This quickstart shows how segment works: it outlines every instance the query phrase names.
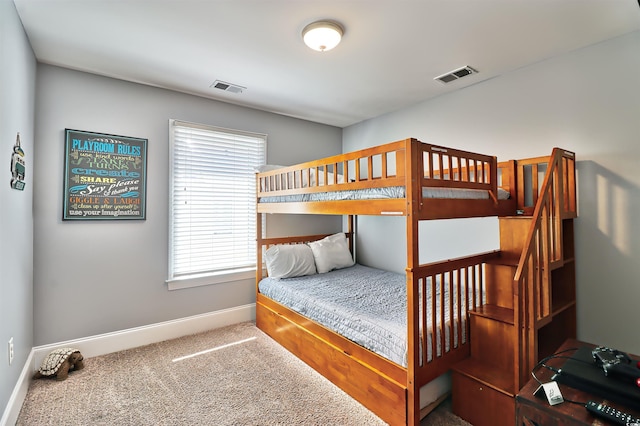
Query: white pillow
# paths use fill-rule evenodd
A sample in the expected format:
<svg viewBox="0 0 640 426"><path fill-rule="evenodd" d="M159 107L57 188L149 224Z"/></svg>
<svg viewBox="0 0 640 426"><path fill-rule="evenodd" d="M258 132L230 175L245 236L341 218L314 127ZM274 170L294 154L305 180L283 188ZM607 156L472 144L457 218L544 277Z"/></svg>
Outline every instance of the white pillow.
<svg viewBox="0 0 640 426"><path fill-rule="evenodd" d="M315 274L316 270L314 257L310 247L305 244L294 244L292 245L276 245L269 248L265 253L265 259L268 275L273 278L284 278Z"/></svg>
<svg viewBox="0 0 640 426"><path fill-rule="evenodd" d="M333 184L333 173L328 171L327 176L327 183L324 182L324 178L325 174L322 170L319 174L318 184L316 181L316 169L311 167L310 174L311 186L322 186L326 185ZM341 174L337 174L337 183L340 184L344 183L344 176ZM307 187L306 182L305 181L303 187Z"/></svg>
<svg viewBox="0 0 640 426"><path fill-rule="evenodd" d="M253 170L257 173L259 173L276 170L282 168L286 166L268 164L264 164L257 167Z"/></svg>
<svg viewBox="0 0 640 426"><path fill-rule="evenodd" d="M335 269L339 269L351 266L355 263L349 249L346 237L344 233L339 233L326 237L321 240L309 243L309 247L311 248L315 262L316 268L318 273L325 273Z"/></svg>

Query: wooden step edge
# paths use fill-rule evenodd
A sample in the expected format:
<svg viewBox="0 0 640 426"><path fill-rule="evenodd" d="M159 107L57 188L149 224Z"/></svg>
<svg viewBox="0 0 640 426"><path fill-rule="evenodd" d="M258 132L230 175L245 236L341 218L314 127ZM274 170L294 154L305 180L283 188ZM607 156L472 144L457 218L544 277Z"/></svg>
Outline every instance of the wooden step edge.
<svg viewBox="0 0 640 426"><path fill-rule="evenodd" d="M562 315L568 310L573 309L574 311L573 316L575 316L576 302L575 300L558 303L553 305L551 312L536 321L534 328L538 330L548 325L553 323L554 318L560 315Z"/></svg>
<svg viewBox="0 0 640 426"><path fill-rule="evenodd" d="M552 306L552 311L551 315L554 316L558 315L571 308L575 308L576 306L576 302L575 300L571 300L569 301L565 301L561 303L557 303Z"/></svg>
<svg viewBox="0 0 640 426"><path fill-rule="evenodd" d="M475 358L468 358L453 366L453 372L463 375L483 385L493 389L509 397L515 397L516 393L515 389L514 376L513 372L478 360Z"/></svg>
<svg viewBox="0 0 640 426"><path fill-rule="evenodd" d="M469 314L501 322L512 325L514 324L514 313L513 309L511 309L491 304L486 304L479 307L469 311Z"/></svg>
<svg viewBox="0 0 640 426"><path fill-rule="evenodd" d="M516 219L514 220L521 219L532 219L533 215L532 213L524 213L522 214L511 215L501 216L498 218L503 219Z"/></svg>
<svg viewBox="0 0 640 426"><path fill-rule="evenodd" d="M576 219L578 216L577 211L566 211L562 213L561 216L563 220L568 219Z"/></svg>
<svg viewBox="0 0 640 426"><path fill-rule="evenodd" d="M488 264L500 266L506 266L510 267L517 268L519 261L519 255L509 255L503 252L501 255L495 258L487 260L486 263Z"/></svg>
<svg viewBox="0 0 640 426"><path fill-rule="evenodd" d="M565 263L564 259L560 259L560 260L553 261L549 263L549 269L552 271L564 267Z"/></svg>

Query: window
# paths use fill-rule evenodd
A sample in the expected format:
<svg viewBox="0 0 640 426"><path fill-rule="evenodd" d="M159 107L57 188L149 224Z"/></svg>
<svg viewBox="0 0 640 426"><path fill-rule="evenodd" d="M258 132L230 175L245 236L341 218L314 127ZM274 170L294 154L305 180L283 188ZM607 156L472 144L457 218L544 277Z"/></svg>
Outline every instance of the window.
<svg viewBox="0 0 640 426"><path fill-rule="evenodd" d="M256 263L256 211L255 170L265 163L266 135L226 129L174 120L170 120L170 183L169 246L169 289L174 289L225 282L253 277Z"/></svg>

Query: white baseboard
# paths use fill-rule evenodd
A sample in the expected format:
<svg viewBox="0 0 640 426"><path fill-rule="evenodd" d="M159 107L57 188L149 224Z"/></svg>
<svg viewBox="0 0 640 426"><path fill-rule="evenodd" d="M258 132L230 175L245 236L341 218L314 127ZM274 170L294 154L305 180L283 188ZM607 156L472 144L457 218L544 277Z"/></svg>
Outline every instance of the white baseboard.
<svg viewBox="0 0 640 426"><path fill-rule="evenodd" d="M39 367L46 356L54 349L65 347L72 347L79 350L84 357L88 358L142 346L243 322L255 320L255 303L241 306L145 326L139 327L47 345L34 347L31 351L1 419L0 426L14 425L27 393L28 387L33 374Z"/></svg>
<svg viewBox="0 0 640 426"><path fill-rule="evenodd" d="M15 387L10 397L6 407L0 420L0 426L15 425L21 408L26 397L29 385L34 372L31 367L34 353L33 348L29 354Z"/></svg>

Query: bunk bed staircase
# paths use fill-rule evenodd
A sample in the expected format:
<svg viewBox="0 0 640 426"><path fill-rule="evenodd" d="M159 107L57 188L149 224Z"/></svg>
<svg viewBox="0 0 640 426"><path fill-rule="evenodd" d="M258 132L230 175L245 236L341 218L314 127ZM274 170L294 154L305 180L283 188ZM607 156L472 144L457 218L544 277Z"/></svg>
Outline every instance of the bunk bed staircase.
<svg viewBox="0 0 640 426"><path fill-rule="evenodd" d="M575 272L573 219L577 217L575 182L575 159L573 153L557 148L549 156L517 161L518 208L520 215L499 218L500 236L500 256L486 265L486 303L470 312L470 357L454 366L452 375L453 385L453 412L476 426L513 425L515 420L515 396L529 379L531 371L539 360L552 353L567 338L576 336ZM526 184L530 189L521 190Z"/></svg>

